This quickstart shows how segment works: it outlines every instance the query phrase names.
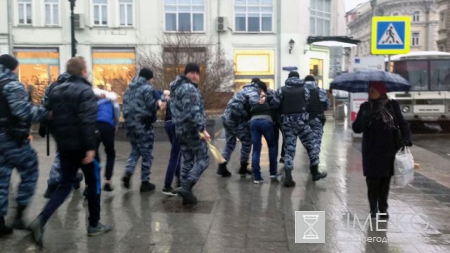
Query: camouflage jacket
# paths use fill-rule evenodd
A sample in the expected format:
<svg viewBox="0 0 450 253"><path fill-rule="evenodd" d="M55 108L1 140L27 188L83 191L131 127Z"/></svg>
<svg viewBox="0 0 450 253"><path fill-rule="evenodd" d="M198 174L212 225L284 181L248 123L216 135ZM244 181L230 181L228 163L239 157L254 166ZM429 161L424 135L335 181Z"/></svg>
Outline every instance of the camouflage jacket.
<svg viewBox="0 0 450 253"><path fill-rule="evenodd" d="M240 90L235 94L232 97L229 101L224 112L223 117L225 121L230 122L247 122L250 118L250 109L259 103L259 87L255 83L251 83L246 85Z"/></svg>
<svg viewBox="0 0 450 253"><path fill-rule="evenodd" d="M49 85L47 87L45 91L44 95L42 99L42 104L44 105L47 103L49 94L50 92L56 85L64 83L70 76L66 71L58 76L57 80Z"/></svg>
<svg viewBox="0 0 450 253"><path fill-rule="evenodd" d="M283 98L282 89L280 86L273 95L269 93L267 98L267 102L270 104L273 109L280 109L282 102ZM285 82L285 86L288 87L300 87L304 86L303 80L302 80L297 77L290 77L292 78L288 78ZM309 90L305 88L305 98L304 96L305 102L305 106L307 106L309 100L310 94ZM302 113L302 118L306 118L307 120L307 113Z"/></svg>
<svg viewBox="0 0 450 253"><path fill-rule="evenodd" d="M26 139L30 132L30 127L32 122L37 122L47 117L48 113L43 106L34 106L30 100L30 97L23 84L18 80L18 76L6 69L0 64L0 82L7 80L11 80L4 85L1 95L5 98L8 104L11 115L14 119L14 124L8 129L4 127L0 127L0 147L6 145L10 142L22 143L22 141L27 141ZM4 108L0 108L0 110L7 110Z"/></svg>
<svg viewBox="0 0 450 253"><path fill-rule="evenodd" d="M324 103L324 107L326 111L328 109L330 105L330 101L325 90L321 89L317 86L315 82L309 81L305 81L304 84L306 89L311 90L317 89L319 91L319 95L320 101Z"/></svg>
<svg viewBox="0 0 450 253"><path fill-rule="evenodd" d="M199 137L198 133L204 131L206 128L206 117L204 103L200 92L197 87L197 85L193 83L184 75L179 75L170 85L171 90L170 99L170 108L172 115L172 122L175 126L177 136L181 139L198 139Z"/></svg>
<svg viewBox="0 0 450 253"><path fill-rule="evenodd" d="M158 102L159 98L154 96L154 88L152 84L148 82L145 78L137 76L133 79L125 91L123 99L123 114L127 130L135 130L140 131L149 130L157 118L157 110L159 109Z"/></svg>

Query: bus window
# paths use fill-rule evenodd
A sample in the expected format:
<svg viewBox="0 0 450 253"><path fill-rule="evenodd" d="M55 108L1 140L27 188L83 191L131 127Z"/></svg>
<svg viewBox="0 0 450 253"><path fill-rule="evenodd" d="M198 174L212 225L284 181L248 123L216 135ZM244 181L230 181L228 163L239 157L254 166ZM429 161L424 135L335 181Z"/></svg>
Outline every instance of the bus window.
<svg viewBox="0 0 450 253"><path fill-rule="evenodd" d="M399 61L394 63L394 72L400 75L410 82L411 88L410 90L415 91L425 91L429 90L428 85L429 82L428 77L428 65L427 61Z"/></svg>
<svg viewBox="0 0 450 253"><path fill-rule="evenodd" d="M450 60L431 60L430 63L431 81L430 85L432 91L449 91L450 89Z"/></svg>

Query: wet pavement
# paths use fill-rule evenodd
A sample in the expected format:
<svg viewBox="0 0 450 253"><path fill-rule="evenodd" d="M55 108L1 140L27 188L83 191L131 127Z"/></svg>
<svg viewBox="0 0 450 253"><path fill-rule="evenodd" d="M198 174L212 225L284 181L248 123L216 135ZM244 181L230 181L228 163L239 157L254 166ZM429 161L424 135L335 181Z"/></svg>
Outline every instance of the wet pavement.
<svg viewBox="0 0 450 253"><path fill-rule="evenodd" d="M117 142L117 157L113 182L115 187L113 192L102 192L102 222L114 225L114 230L108 234L89 239L86 234L87 205L82 196L82 189L74 192L54 215L47 225L44 240L44 252L109 252L184 252L234 252L379 252L450 252L450 171L447 157L417 145L412 148L413 155L421 167L417 172L413 183L403 188L392 187L389 199L391 220L379 226L388 231L375 231L375 223L372 232L369 226L352 226L354 217L358 216L363 225L368 213L365 179L362 175L360 145L358 140L353 140L345 123L329 119L324 134L320 169L328 171L328 179L313 183L309 174L306 152L299 142L295 162L294 180L298 183L295 188L284 188L280 182L269 182L267 148L263 147L262 158L263 177L267 180L263 185L254 185L250 178L242 178L235 173L239 165L238 152L234 152L230 166L234 172L232 178L221 178L215 174L217 165L214 160L194 190L200 202L196 207L183 207L179 197L167 197L161 193L171 144L164 142L155 143L155 159L152 170L152 181L157 187L156 192L140 194L139 169L132 179L132 190L126 190L121 187L120 181L130 146L125 142ZM325 211L325 224L326 236L324 244L295 244L295 211ZM41 210L46 201L43 197L49 170L53 157L45 157L45 140L35 136L33 144L38 152L40 161L40 177L36 194L27 214L28 219L34 218ZM27 231L15 231L15 233L0 239L0 252L32 252L36 250ZM15 209L14 195L10 193L10 208L7 221L11 222ZM13 193L17 191L18 174L13 175ZM215 140L217 147L224 146L224 140ZM401 218L404 226L398 225Z"/></svg>

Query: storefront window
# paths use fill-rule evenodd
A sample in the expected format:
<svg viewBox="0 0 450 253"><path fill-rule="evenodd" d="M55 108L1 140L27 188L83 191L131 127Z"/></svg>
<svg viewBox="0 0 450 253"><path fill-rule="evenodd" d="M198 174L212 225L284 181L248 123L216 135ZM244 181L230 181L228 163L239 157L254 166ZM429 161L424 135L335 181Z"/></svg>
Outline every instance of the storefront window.
<svg viewBox="0 0 450 253"><path fill-rule="evenodd" d="M134 49L93 49L93 85L97 87L99 86L107 90L113 91L118 94L118 101L121 105L123 94L129 83L135 75L135 53Z"/></svg>
<svg viewBox="0 0 450 253"><path fill-rule="evenodd" d="M59 74L59 53L57 49L15 49L14 53L19 62L19 79L25 86L32 85L34 86L33 99L33 103L39 103L49 83L56 81Z"/></svg>
<svg viewBox="0 0 450 253"><path fill-rule="evenodd" d="M323 60L321 59L310 59L310 75L314 76L319 87L322 88L323 88Z"/></svg>
<svg viewBox="0 0 450 253"><path fill-rule="evenodd" d="M234 50L235 72L235 92L242 88L246 84L250 83L252 78L257 77L264 81L270 89L275 89L274 76L274 50Z"/></svg>

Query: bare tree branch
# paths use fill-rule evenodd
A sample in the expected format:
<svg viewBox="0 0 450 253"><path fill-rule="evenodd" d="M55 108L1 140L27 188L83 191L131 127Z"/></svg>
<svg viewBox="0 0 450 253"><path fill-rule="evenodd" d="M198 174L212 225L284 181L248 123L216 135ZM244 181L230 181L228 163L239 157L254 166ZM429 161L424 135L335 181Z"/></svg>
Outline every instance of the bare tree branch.
<svg viewBox="0 0 450 253"><path fill-rule="evenodd" d="M169 89L170 82L174 80L176 76L183 73L185 65L190 62L197 63L201 69L199 87L201 92L207 109L217 109L223 106L223 99L224 92L229 93L233 88L234 67L232 61L226 60L223 51L219 50L213 43L201 39L199 35L188 33L179 33L175 34L167 34L158 40L162 48L158 53L147 49L138 49L136 60L136 64L139 69L145 67L150 68L154 74L154 84L157 89Z"/></svg>

